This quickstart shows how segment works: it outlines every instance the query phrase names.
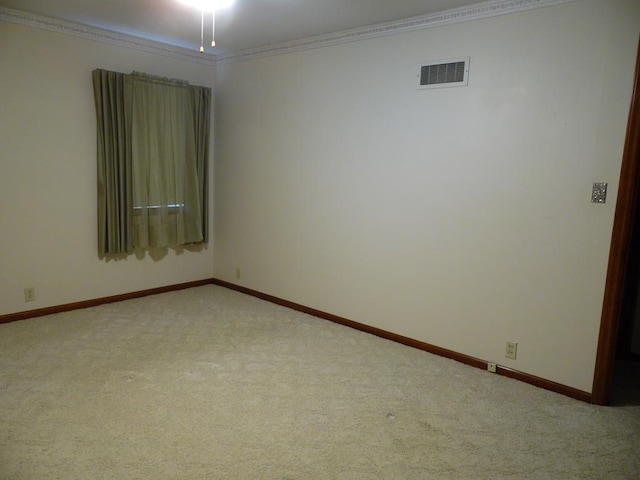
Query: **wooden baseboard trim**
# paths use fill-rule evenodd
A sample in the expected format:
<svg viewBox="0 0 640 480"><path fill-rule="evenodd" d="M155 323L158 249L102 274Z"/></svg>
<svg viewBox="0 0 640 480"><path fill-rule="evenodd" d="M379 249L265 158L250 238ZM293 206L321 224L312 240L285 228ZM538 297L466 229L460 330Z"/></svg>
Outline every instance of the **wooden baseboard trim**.
<svg viewBox="0 0 640 480"><path fill-rule="evenodd" d="M592 393L587 392L539 377L500 365L498 365L496 373L511 378L548 390L588 403L593 403Z"/></svg>
<svg viewBox="0 0 640 480"><path fill-rule="evenodd" d="M430 344L341 317L257 291L225 281L213 278L212 283L280 305L367 333L453 360L478 368L486 370L488 362L484 360ZM514 379L588 403L592 403L592 395L587 392L513 369L498 365L495 373Z"/></svg>
<svg viewBox="0 0 640 480"><path fill-rule="evenodd" d="M122 294L38 309L8 314L0 316L0 324L60 313L158 294L212 284L224 287L311 315L367 333L450 359L481 369L487 370L487 361L453 351L358 322L299 304L228 282L212 278ZM591 394L574 388L499 365L496 373L589 403L593 402Z"/></svg>
<svg viewBox="0 0 640 480"><path fill-rule="evenodd" d="M55 306L32 310L8 314L0 316L0 324L12 322L37 317L66 312L111 303L143 297L158 294L185 289L206 285L214 283L213 279L207 279L190 282L166 286L111 296L88 300Z"/></svg>

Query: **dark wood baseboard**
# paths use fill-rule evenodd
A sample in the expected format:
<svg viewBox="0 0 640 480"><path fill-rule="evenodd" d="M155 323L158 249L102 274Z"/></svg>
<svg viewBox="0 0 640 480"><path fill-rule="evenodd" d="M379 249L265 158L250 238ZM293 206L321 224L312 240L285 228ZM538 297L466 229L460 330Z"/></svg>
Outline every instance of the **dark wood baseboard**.
<svg viewBox="0 0 640 480"><path fill-rule="evenodd" d="M469 365L481 369L487 370L487 361L453 351L348 319L286 300L225 281L217 279L205 279L197 281L167 286L78 302L9 314L0 316L0 324L80 309L184 289L213 284L224 287L311 315L367 333ZM590 393L522 372L498 365L496 373L518 380L586 402L591 403L593 397Z"/></svg>
<svg viewBox="0 0 640 480"><path fill-rule="evenodd" d="M302 305L251 289L218 279L213 279L212 283L280 305L327 320L415 348L460 362L464 364L486 370L489 362L477 358L440 347L364 324ZM573 398L589 403L593 401L590 393L561 384L539 377L506 367L498 365L495 373L511 378Z"/></svg>
<svg viewBox="0 0 640 480"><path fill-rule="evenodd" d="M6 323L75 310L142 297L206 285L214 283L214 279L207 279L190 282L166 286L150 289L94 299L61 305L26 311L9 314L0 316L0 324Z"/></svg>

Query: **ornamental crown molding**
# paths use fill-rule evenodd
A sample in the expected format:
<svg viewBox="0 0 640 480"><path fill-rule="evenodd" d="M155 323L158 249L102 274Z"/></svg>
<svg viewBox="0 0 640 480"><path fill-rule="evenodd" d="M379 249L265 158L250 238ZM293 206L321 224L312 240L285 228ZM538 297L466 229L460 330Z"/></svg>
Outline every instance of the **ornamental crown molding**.
<svg viewBox="0 0 640 480"><path fill-rule="evenodd" d="M185 59L199 63L213 65L215 57L210 53L201 53L163 43L87 25L52 18L29 13L0 6L0 22L14 23L80 37L91 40L144 51L171 57Z"/></svg>
<svg viewBox="0 0 640 480"><path fill-rule="evenodd" d="M516 13L539 8L574 2L579 0L494 0L473 5L450 10L434 14L414 17L402 20L323 35L288 42L216 55L215 65L245 61L264 57L343 43L408 32L415 30L441 26L497 16Z"/></svg>
<svg viewBox="0 0 640 480"><path fill-rule="evenodd" d="M60 20L7 8L0 6L0 22L10 22L76 36L92 40L177 58L185 59L203 64L224 64L251 60L264 57L384 36L398 34L428 28L458 23L573 2L579 0L492 0L474 5L423 16L413 17L407 19L287 42L216 55L208 52L202 53L160 42L82 24Z"/></svg>

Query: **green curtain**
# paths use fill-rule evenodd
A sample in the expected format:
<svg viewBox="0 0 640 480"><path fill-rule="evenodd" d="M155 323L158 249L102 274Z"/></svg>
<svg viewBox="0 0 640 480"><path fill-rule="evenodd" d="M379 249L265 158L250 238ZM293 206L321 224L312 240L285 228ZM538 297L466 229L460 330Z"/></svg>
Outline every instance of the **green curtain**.
<svg viewBox="0 0 640 480"><path fill-rule="evenodd" d="M209 145L209 139L211 108L211 89L191 85L190 90L191 96L194 103L194 121L196 144L197 177L199 184L199 203L201 206L201 225L207 225L209 200L208 199L208 171ZM208 228L203 228L203 242L209 242Z"/></svg>
<svg viewBox="0 0 640 480"><path fill-rule="evenodd" d="M139 73L125 74L97 70L93 72L98 120L98 169L108 171L116 169L122 178L122 185L114 186L113 175L99 175L99 235L108 239L112 236L125 239L115 244L99 244L101 256L112 253L129 253L135 248L174 246L207 241L208 166L211 96L211 89L190 85L186 82L161 78ZM122 213L122 221L114 221L108 194L101 193L116 190ZM99 131L117 131L119 149L115 155L108 138ZM96 88L96 77L104 84L116 80L118 86ZM111 115L112 105L120 105L124 115ZM104 94L105 88L116 93L106 99Z"/></svg>
<svg viewBox="0 0 640 480"><path fill-rule="evenodd" d="M123 253L132 251L131 222L133 210L131 180L131 103L125 90L125 74L101 70L94 70L92 74L97 121L97 143L98 217L98 247L100 255Z"/></svg>

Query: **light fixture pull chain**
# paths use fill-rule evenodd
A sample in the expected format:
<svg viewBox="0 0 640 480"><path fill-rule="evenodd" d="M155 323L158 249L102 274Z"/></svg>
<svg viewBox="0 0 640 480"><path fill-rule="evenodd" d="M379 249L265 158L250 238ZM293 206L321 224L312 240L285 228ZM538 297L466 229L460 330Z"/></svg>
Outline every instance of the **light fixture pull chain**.
<svg viewBox="0 0 640 480"><path fill-rule="evenodd" d="M202 10L201 13L201 28L200 47L200 53L204 53L203 39L204 35L204 10Z"/></svg>
<svg viewBox="0 0 640 480"><path fill-rule="evenodd" d="M211 46L215 48L215 11L214 9L212 12L212 39Z"/></svg>

